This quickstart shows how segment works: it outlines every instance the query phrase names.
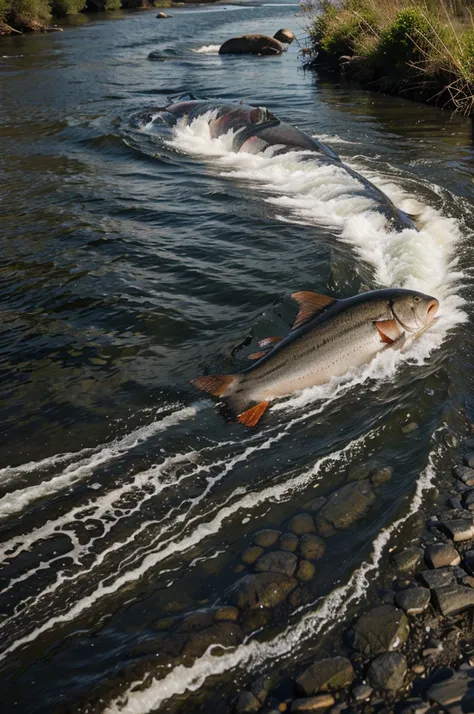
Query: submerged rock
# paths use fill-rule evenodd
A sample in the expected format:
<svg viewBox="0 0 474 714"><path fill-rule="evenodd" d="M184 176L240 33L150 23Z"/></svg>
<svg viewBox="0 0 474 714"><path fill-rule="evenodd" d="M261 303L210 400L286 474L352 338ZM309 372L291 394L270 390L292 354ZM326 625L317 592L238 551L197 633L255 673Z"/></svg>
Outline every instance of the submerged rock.
<svg viewBox="0 0 474 714"><path fill-rule="evenodd" d="M274 551L262 555L255 564L255 572L265 572L280 573L289 577L293 576L296 569L298 560L295 554L285 551Z"/></svg>
<svg viewBox="0 0 474 714"><path fill-rule="evenodd" d="M235 621L239 618L240 612L236 607L230 606L222 606L217 609L214 613L214 619L217 621Z"/></svg>
<svg viewBox="0 0 474 714"><path fill-rule="evenodd" d="M300 538L300 554L302 558L309 560L319 559L324 555L326 547L324 540L318 536L310 533L307 533Z"/></svg>
<svg viewBox="0 0 474 714"><path fill-rule="evenodd" d="M248 714L259 711L261 704L255 696L249 691L245 691L241 693L241 694L237 702L236 709L235 708L236 714Z"/></svg>
<svg viewBox="0 0 474 714"><path fill-rule="evenodd" d="M294 32L288 29L280 29L274 34L274 39L275 39L282 43L291 44L295 40L295 36Z"/></svg>
<svg viewBox="0 0 474 714"><path fill-rule="evenodd" d="M284 533L280 536L279 543L279 548L284 551L292 552L296 551L299 543L299 539L295 534L291 533Z"/></svg>
<svg viewBox="0 0 474 714"><path fill-rule="evenodd" d="M223 43L219 50L219 54L244 54L267 55L280 55L284 50L284 45L275 38L264 35L246 35L238 37L232 38Z"/></svg>
<svg viewBox="0 0 474 714"><path fill-rule="evenodd" d="M368 479L364 479L358 481L352 482L344 486L332 494L329 498L327 503L316 515L316 525L318 533L322 536L327 536L334 535L337 530L343 530L352 526L354 522L363 517L376 499L375 493Z"/></svg>
<svg viewBox="0 0 474 714"><path fill-rule="evenodd" d="M364 654L378 654L396 649L405 643L408 637L410 629L406 615L402 611L391 605L381 605L361 616L353 626L353 648Z"/></svg>
<svg viewBox="0 0 474 714"><path fill-rule="evenodd" d="M402 687L407 670L407 661L403 654L396 652L389 652L381 654L373 660L369 668L367 678L370 685L375 689L396 691Z"/></svg>
<svg viewBox="0 0 474 714"><path fill-rule="evenodd" d="M230 590L228 594L228 599L232 605L234 605L240 609L244 609L250 607L273 607L284 600L291 591L296 587L297 583L295 579L286 577L280 573L263 572L248 575L240 579Z"/></svg>
<svg viewBox="0 0 474 714"><path fill-rule="evenodd" d="M301 536L307 534L315 533L316 529L312 516L308 513L302 513L295 516L290 520L289 525L289 529L294 535Z"/></svg>
<svg viewBox="0 0 474 714"><path fill-rule="evenodd" d="M260 546L251 546L246 549L242 554L241 558L244 563L248 564L252 564L257 561L264 552L264 548Z"/></svg>
<svg viewBox="0 0 474 714"><path fill-rule="evenodd" d="M214 645L220 645L223 647L235 647L241 643L243 639L243 632L239 625L233 622L219 622L206 629L198 632L193 632L190 636L183 650L183 655L189 657L196 658L202 656L209 646Z"/></svg>
<svg viewBox="0 0 474 714"><path fill-rule="evenodd" d="M298 690L306 695L310 695L320 691L324 691L328 689L340 689L352 683L355 675L353 667L351 663L347 658L341 657L335 657L317 661L309 667L300 675L296 681Z"/></svg>
<svg viewBox="0 0 474 714"><path fill-rule="evenodd" d="M301 560L298 566L295 577L299 580L304 581L310 581L314 577L315 571L315 567L312 563L307 560Z"/></svg>
<svg viewBox="0 0 474 714"><path fill-rule="evenodd" d="M280 531L272 529L265 529L259 531L255 533L253 537L253 541L255 545L264 548L270 547L274 545L278 539L280 535Z"/></svg>

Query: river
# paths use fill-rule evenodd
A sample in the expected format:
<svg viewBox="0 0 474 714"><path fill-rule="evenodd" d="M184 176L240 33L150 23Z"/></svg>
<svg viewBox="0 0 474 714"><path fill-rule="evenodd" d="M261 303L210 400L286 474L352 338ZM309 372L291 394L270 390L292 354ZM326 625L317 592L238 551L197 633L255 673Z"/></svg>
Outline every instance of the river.
<svg viewBox="0 0 474 714"><path fill-rule="evenodd" d="M153 11L97 16L62 33L4 40L0 46L1 382L0 506L2 711L29 714L60 712L218 712L222 702L263 672L289 668L320 651L324 636L377 579L382 551L396 544L400 525L429 499L436 482L442 430L474 419L471 330L474 154L469 120L426 106L359 90L302 70L296 42L282 57L219 57L217 45L233 35L291 27L304 45L304 23L294 3L172 9L172 19L157 21ZM310 289L343 297L363 289L393 285L416 288L441 300L439 323L402 354L387 351L370 365L328 385L275 402L255 431L225 421L211 400L193 390L188 380L205 372L232 372L247 366L246 356L264 336L286 334L296 313L290 293ZM136 647L161 636L158 652L182 614L212 609L251 567L243 568L239 558L258 529L282 529L316 497L327 495L346 482L348 470L372 460L394 470L363 519L326 539L326 551L300 605L275 609L265 621L247 627L244 640L219 652L207 651L184 663L171 656L164 662ZM351 194L351 177L288 155L275 157L232 154L225 139L212 140L203 121L178 129L168 141L132 126L131 116L188 91L202 98L247 99L325 141L418 220L421 230L390 234L373 206Z"/></svg>

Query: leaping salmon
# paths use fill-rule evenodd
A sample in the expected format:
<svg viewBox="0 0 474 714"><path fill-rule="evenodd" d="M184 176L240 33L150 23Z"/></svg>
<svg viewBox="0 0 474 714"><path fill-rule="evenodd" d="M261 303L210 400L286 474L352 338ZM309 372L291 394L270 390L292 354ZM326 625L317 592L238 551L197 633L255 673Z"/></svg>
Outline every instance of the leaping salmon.
<svg viewBox="0 0 474 714"><path fill-rule="evenodd" d="M224 400L235 413L242 424L251 427L256 425L273 399L289 395L303 389L326 383L333 377L341 376L349 370L366 364L385 348L402 349L407 339L407 332L413 339L432 325L439 306L437 298L410 290L394 288L371 291L340 300L313 292L296 292L292 296L299 306L299 311L291 332L284 338L268 338L260 342L261 351L249 356L256 360L255 364L237 374L201 376L191 381L194 386Z"/></svg>

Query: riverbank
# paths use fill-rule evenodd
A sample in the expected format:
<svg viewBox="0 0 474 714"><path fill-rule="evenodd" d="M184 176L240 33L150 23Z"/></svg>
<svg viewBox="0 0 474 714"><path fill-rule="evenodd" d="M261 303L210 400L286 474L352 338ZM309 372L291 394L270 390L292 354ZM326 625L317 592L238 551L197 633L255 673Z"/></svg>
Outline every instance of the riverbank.
<svg viewBox="0 0 474 714"><path fill-rule="evenodd" d="M310 41L308 66L331 69L339 75L357 81L365 88L432 104L471 116L474 109L474 27L467 3L449 0L434 3L429 0L396 0L392 3L385 0L345 0L335 3L323 0L303 6L307 16Z"/></svg>

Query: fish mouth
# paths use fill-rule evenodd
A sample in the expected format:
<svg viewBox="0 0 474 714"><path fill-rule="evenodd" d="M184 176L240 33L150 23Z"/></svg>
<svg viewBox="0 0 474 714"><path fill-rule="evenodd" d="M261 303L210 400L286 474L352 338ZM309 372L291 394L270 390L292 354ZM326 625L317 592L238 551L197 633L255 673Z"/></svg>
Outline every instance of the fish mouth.
<svg viewBox="0 0 474 714"><path fill-rule="evenodd" d="M431 323L434 319L439 307L439 301L435 298L433 298L428 304L426 316L427 318L427 324Z"/></svg>

